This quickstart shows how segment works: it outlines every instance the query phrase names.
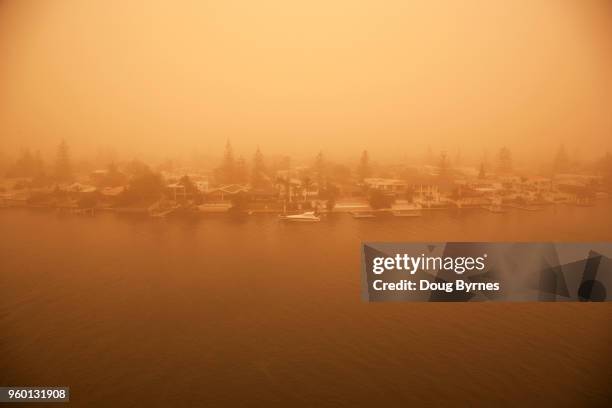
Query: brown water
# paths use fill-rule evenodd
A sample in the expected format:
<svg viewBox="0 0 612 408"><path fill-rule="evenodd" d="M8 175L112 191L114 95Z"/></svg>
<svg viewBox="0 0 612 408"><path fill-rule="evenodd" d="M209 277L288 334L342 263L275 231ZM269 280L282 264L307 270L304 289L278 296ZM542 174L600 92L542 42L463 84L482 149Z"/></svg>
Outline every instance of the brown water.
<svg viewBox="0 0 612 408"><path fill-rule="evenodd" d="M559 207L541 212L512 212L502 215L483 212L431 212L418 219L356 220L339 213L318 224L285 225L268 215L249 216L242 220L213 216L197 221L135 219L106 214L89 217L59 217L54 213L12 209L0 211L0 385L60 385L71 386L71 406L323 406L404 406L408 403L448 405L507 406L602 406L610 396L609 380L612 376L612 304L490 303L443 304L425 303L364 304L360 299L360 241L523 240L582 241L612 241L612 204L600 203L594 208Z"/></svg>

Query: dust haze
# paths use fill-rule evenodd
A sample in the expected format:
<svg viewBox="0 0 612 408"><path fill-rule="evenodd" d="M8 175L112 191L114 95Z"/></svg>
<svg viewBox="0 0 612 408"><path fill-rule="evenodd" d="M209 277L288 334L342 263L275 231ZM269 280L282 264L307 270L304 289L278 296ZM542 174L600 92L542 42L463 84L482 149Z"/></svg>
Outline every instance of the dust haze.
<svg viewBox="0 0 612 408"><path fill-rule="evenodd" d="M45 156L53 153L60 139L65 139L76 154L93 154L101 149L115 149L122 154L155 157L199 153L220 155L228 138L238 151L250 155L259 145L268 153L310 158L320 150L339 159L357 156L365 148L378 158L410 157L430 149L462 150L473 157L506 145L517 155L527 156L553 151L562 143L575 155L598 155L612 147L612 3L605 1L312 1L301 4L283 1L144 1L140 2L59 0L52 2L25 0L0 2L0 153L11 155L23 148L39 149Z"/></svg>

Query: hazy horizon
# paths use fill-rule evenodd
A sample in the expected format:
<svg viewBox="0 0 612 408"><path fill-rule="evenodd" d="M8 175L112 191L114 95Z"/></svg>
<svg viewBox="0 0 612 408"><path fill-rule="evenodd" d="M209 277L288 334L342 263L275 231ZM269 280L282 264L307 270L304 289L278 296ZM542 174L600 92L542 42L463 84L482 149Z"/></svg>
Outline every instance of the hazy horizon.
<svg viewBox="0 0 612 408"><path fill-rule="evenodd" d="M507 146L520 158L545 152L550 158L562 143L570 154L600 155L612 146L612 3L605 1L504 1L387 2L314 1L299 6L281 1L251 2L136 2L59 0L54 2L0 1L0 153L13 154L22 148L39 149L45 156L52 155L60 139L65 139L76 155L90 155L111 148L124 157L163 158L201 154L218 158L229 138L238 154L250 159L258 144L267 155L285 154L305 160L322 150L330 157L346 160L366 149L380 160L419 156L430 146L435 153L445 149L452 156L458 148L467 156L487 150L491 156L502 146Z"/></svg>

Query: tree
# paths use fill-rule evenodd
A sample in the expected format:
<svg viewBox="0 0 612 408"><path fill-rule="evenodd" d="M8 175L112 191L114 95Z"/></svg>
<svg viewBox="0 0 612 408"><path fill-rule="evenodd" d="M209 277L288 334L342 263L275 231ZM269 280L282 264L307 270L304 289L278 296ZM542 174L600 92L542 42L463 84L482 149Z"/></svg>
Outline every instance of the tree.
<svg viewBox="0 0 612 408"><path fill-rule="evenodd" d="M291 202L292 197L291 190L291 183L290 176L288 173L287 175L277 176L276 181L277 184L282 186L284 194L284 200L287 202Z"/></svg>
<svg viewBox="0 0 612 408"><path fill-rule="evenodd" d="M320 151L315 158L314 169L316 175L316 179L320 189L323 185L325 180L326 174L326 165L324 157L322 151Z"/></svg>
<svg viewBox="0 0 612 408"><path fill-rule="evenodd" d="M190 195L192 195L198 193L198 190L196 185L195 184L188 175L184 175L179 179L178 184L184 187L185 191L185 194Z"/></svg>
<svg viewBox="0 0 612 408"><path fill-rule="evenodd" d="M127 189L121 196L121 202L124 204L129 204L150 201L161 197L164 187L161 175L153 172L147 167L147 170L135 176L131 179Z"/></svg>
<svg viewBox="0 0 612 408"><path fill-rule="evenodd" d="M235 164L234 178L234 182L239 183L246 183L248 179L248 171L246 163L243 157L239 157Z"/></svg>
<svg viewBox="0 0 612 408"><path fill-rule="evenodd" d="M457 148L456 154L455 157L454 166L457 167L461 165L462 163L462 155L461 148Z"/></svg>
<svg viewBox="0 0 612 408"><path fill-rule="evenodd" d="M305 176L302 180L301 183L302 187L302 191L304 199L306 200L308 194L311 189L313 184L312 180L309 176Z"/></svg>
<svg viewBox="0 0 612 408"><path fill-rule="evenodd" d="M173 160L169 158L167 158L155 168L159 171L172 172L176 166Z"/></svg>
<svg viewBox="0 0 612 408"><path fill-rule="evenodd" d="M326 208L329 213L334 209L339 192L339 188L334 184L327 182L325 187L320 194L320 197L326 200Z"/></svg>
<svg viewBox="0 0 612 408"><path fill-rule="evenodd" d="M608 151L605 156L601 159L600 166L602 176L602 180L603 184L607 189L608 191L612 191L612 154Z"/></svg>
<svg viewBox="0 0 612 408"><path fill-rule="evenodd" d="M236 165L231 144L229 139L226 144L223 161L220 167L216 170L218 181L222 184L230 184L236 182Z"/></svg>
<svg viewBox="0 0 612 408"><path fill-rule="evenodd" d="M411 185L410 187L407 187L405 193L406 200L409 202L413 202L415 194L414 189Z"/></svg>
<svg viewBox="0 0 612 408"><path fill-rule="evenodd" d="M328 179L333 182L343 184L350 183L352 176L352 172L350 168L344 165L340 164L332 164L327 171L328 175Z"/></svg>
<svg viewBox="0 0 612 408"><path fill-rule="evenodd" d="M428 145L425 154L425 164L428 165L433 165L434 163L434 158L431 146Z"/></svg>
<svg viewBox="0 0 612 408"><path fill-rule="evenodd" d="M510 150L506 147L502 147L498 153L498 170L500 174L508 173L512 172L513 166L512 160L512 156Z"/></svg>
<svg viewBox="0 0 612 408"><path fill-rule="evenodd" d="M42 179L44 176L44 164L38 151L33 155L29 149L24 149L19 157L7 172L7 176L12 177L29 177L35 179Z"/></svg>
<svg viewBox="0 0 612 408"><path fill-rule="evenodd" d="M482 163L485 168L486 169L490 168L490 159L489 150L485 148L483 151L482 158Z"/></svg>
<svg viewBox="0 0 612 408"><path fill-rule="evenodd" d="M106 174L99 180L98 185L102 187L111 187L120 186L124 185L127 179L126 175L119 171L115 163L113 161L108 165Z"/></svg>
<svg viewBox="0 0 612 408"><path fill-rule="evenodd" d="M565 149L564 145L560 145L560 146L554 159L553 166L553 172L556 174L563 173L569 169L570 162L569 157Z"/></svg>
<svg viewBox="0 0 612 408"><path fill-rule="evenodd" d="M481 163L481 164L478 176L479 179L483 179L486 178L486 175L484 163Z"/></svg>
<svg viewBox="0 0 612 408"><path fill-rule="evenodd" d="M62 140L58 146L55 167L55 177L57 181L70 181L72 178L72 164L70 158L69 149L65 141L66 140Z"/></svg>
<svg viewBox="0 0 612 408"><path fill-rule="evenodd" d="M98 201L98 197L97 193L86 193L79 198L77 202L78 207L82 209L89 209L95 207Z"/></svg>
<svg viewBox="0 0 612 408"><path fill-rule="evenodd" d="M137 159L135 159L125 165L125 170L128 174L132 176L137 177L151 173L149 166Z"/></svg>
<svg viewBox="0 0 612 408"><path fill-rule="evenodd" d="M36 151L34 156L33 163L33 173L32 175L34 178L39 180L45 178L45 174L44 163L42 159L39 151Z"/></svg>
<svg viewBox="0 0 612 408"><path fill-rule="evenodd" d="M259 189L265 186L267 179L267 170L265 164L263 155L261 152L258 146L253 158L253 164L251 176L251 183L253 188Z"/></svg>
<svg viewBox="0 0 612 408"><path fill-rule="evenodd" d="M291 158L288 156L283 156L279 161L277 167L278 170L290 170L291 168L292 163L291 162Z"/></svg>
<svg viewBox="0 0 612 408"><path fill-rule="evenodd" d="M372 209L378 210L376 209L390 208L394 200L394 196L385 193L377 189L373 189L370 194L369 199L369 203Z"/></svg>
<svg viewBox="0 0 612 408"><path fill-rule="evenodd" d="M439 171L439 175L440 177L444 177L448 176L449 170L449 164L446 152L442 150L440 157L438 167Z"/></svg>
<svg viewBox="0 0 612 408"><path fill-rule="evenodd" d="M358 167L357 171L358 177L360 182L363 182L363 180L369 177L370 177L371 173L369 157L368 153L365 149L362 153Z"/></svg>
<svg viewBox="0 0 612 408"><path fill-rule="evenodd" d="M241 191L231 196L231 200L232 206L229 210L233 213L239 213L247 211L249 208L250 198L249 194L243 191Z"/></svg>
<svg viewBox="0 0 612 408"><path fill-rule="evenodd" d="M4 174L7 168L7 158L5 154L1 151L0 152L0 173Z"/></svg>

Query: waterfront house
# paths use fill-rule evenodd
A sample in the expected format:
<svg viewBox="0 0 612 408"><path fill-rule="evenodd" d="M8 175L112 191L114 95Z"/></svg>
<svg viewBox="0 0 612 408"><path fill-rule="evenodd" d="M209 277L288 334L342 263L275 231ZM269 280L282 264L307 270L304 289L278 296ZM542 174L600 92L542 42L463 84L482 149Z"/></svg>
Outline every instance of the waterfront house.
<svg viewBox="0 0 612 408"><path fill-rule="evenodd" d="M83 184L84 183L74 182L75 183L60 186L60 190L70 193L92 193L97 191L97 188L95 186Z"/></svg>
<svg viewBox="0 0 612 408"><path fill-rule="evenodd" d="M208 190L205 195L205 200L207 203L212 202L226 202L230 201L232 197L239 193L245 193L249 191L249 187L247 185L239 184L228 184L213 188Z"/></svg>
<svg viewBox="0 0 612 408"><path fill-rule="evenodd" d="M24 190L19 190L21 191L5 192L0 193L0 207L25 206L28 200L29 194Z"/></svg>
<svg viewBox="0 0 612 408"><path fill-rule="evenodd" d="M364 184L370 189L375 189L387 193L395 195L400 195L406 193L410 185L407 181L399 179L379 178L364 178Z"/></svg>

